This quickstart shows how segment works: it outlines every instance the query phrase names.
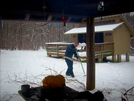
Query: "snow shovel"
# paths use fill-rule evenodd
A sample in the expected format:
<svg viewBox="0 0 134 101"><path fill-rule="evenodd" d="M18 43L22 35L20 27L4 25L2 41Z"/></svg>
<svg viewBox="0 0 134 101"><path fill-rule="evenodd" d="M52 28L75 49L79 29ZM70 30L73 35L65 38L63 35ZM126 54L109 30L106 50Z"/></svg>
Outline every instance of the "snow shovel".
<svg viewBox="0 0 134 101"><path fill-rule="evenodd" d="M81 66L84 74L86 73L85 72L81 61L80 59ZM76 51L78 56L79 59L80 57L78 51ZM83 75L85 76L87 75Z"/></svg>

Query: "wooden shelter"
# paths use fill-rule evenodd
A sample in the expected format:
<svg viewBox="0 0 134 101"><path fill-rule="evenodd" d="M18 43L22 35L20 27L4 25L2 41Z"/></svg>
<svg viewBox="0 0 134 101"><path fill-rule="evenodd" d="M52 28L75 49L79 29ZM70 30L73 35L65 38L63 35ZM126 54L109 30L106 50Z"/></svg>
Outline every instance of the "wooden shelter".
<svg viewBox="0 0 134 101"><path fill-rule="evenodd" d="M134 32L130 25L128 23L121 14L119 15L115 15L98 18L95 18L95 51L95 56L98 56L95 58L98 58L101 62L104 56L105 57L112 55L113 57L113 62L116 62L116 54L117 56L117 62L121 62L121 54L126 54L126 61L129 61L130 43L130 36L134 36ZM66 32L65 31L65 35L71 35L71 42L75 42L86 43L86 27L77 27L79 28L74 28ZM79 24L76 26L84 26L84 24ZM100 50L100 57L97 55ZM101 54L102 51L106 53ZM102 47L102 44L106 44L104 45ZM113 42L113 45L110 45L112 44ZM114 53L111 53L112 51ZM110 42L111 44L109 45ZM109 52L110 50L111 52Z"/></svg>
<svg viewBox="0 0 134 101"><path fill-rule="evenodd" d="M101 0L39 0L17 0L19 1L13 0L3 0L5 1L1 1L0 12L0 19L3 20L12 20L39 21L48 21L46 22L54 21L52 22L57 21L62 22L62 16L64 16L67 22L72 22L77 23L86 22L87 28L87 38L86 36L87 44L87 81L86 86L87 90L91 90L95 88L95 46L94 48L95 43L94 24L94 18L97 17L109 15L117 14L134 11L133 2L132 0L122 1L124 0L105 0L107 1Z"/></svg>

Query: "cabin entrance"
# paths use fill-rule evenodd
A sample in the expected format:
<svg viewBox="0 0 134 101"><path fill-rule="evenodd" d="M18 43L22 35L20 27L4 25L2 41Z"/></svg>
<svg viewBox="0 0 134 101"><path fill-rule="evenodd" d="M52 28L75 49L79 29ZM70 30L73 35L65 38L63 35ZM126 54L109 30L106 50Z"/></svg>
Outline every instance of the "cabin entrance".
<svg viewBox="0 0 134 101"><path fill-rule="evenodd" d="M104 42L103 33L104 32L99 32L101 33L95 33L95 43L103 43ZM86 34L78 34L78 42L81 43L86 43Z"/></svg>
<svg viewBox="0 0 134 101"><path fill-rule="evenodd" d="M99 33L95 33L95 43L103 43L103 41L104 43L103 32Z"/></svg>
<svg viewBox="0 0 134 101"><path fill-rule="evenodd" d="M86 34L78 34L78 42L81 43L86 43Z"/></svg>

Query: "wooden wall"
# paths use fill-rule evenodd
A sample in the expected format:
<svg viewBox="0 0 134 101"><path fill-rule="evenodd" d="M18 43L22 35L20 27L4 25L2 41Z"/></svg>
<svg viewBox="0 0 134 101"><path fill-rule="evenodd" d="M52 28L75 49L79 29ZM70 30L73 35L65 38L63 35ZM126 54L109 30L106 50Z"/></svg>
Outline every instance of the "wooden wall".
<svg viewBox="0 0 134 101"><path fill-rule="evenodd" d="M130 33L131 33L125 24L124 23L118 27L113 31L113 35L114 49L114 55L118 55L126 53L129 53L130 51Z"/></svg>
<svg viewBox="0 0 134 101"><path fill-rule="evenodd" d="M111 31L108 31L104 32L103 36L104 34L104 43L111 42L113 42L113 32ZM113 49L113 45L105 45L104 50L112 50Z"/></svg>
<svg viewBox="0 0 134 101"><path fill-rule="evenodd" d="M124 23L112 31L108 31L104 32L103 36L104 34L104 43L109 42L114 42L114 47L111 45L105 45L104 49L106 50L110 50L114 48L114 55L120 55L125 53L129 53L130 51L130 36L131 32L130 31L125 23ZM71 35L71 38L72 42L77 42L78 40L78 34L74 34L76 35Z"/></svg>
<svg viewBox="0 0 134 101"><path fill-rule="evenodd" d="M74 34L72 35L71 36L71 42L78 42L78 34Z"/></svg>
<svg viewBox="0 0 134 101"><path fill-rule="evenodd" d="M113 42L113 35L112 31L106 31L108 32L104 32L104 42Z"/></svg>
<svg viewBox="0 0 134 101"><path fill-rule="evenodd" d="M117 15L107 16L99 17L95 18L95 26L100 25L114 24L118 23L123 22L123 20L121 16L123 16L119 14ZM77 27L86 27L86 23L79 23L81 24L76 24Z"/></svg>
<svg viewBox="0 0 134 101"><path fill-rule="evenodd" d="M102 25L113 24L123 22L122 17L121 19L120 15L111 15L113 16L109 16L99 17L95 19L95 25Z"/></svg>

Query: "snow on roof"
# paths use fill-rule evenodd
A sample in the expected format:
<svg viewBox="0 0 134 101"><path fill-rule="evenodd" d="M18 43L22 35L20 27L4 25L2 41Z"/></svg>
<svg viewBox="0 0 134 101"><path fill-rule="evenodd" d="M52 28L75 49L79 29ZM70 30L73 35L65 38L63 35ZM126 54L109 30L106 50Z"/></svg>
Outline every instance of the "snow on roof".
<svg viewBox="0 0 134 101"><path fill-rule="evenodd" d="M101 32L108 31L112 31L123 23L124 22L122 22L117 24L113 24L105 25L95 26L95 32ZM82 27L80 28L74 28L64 33L65 34L79 34L86 33L86 27Z"/></svg>

